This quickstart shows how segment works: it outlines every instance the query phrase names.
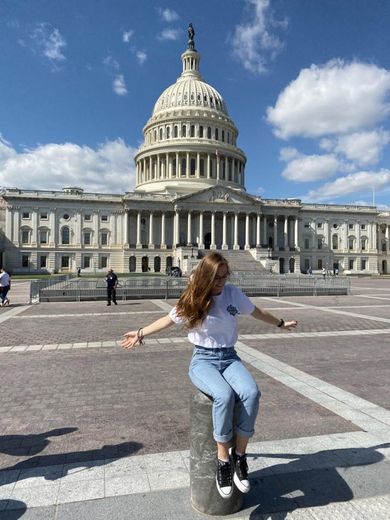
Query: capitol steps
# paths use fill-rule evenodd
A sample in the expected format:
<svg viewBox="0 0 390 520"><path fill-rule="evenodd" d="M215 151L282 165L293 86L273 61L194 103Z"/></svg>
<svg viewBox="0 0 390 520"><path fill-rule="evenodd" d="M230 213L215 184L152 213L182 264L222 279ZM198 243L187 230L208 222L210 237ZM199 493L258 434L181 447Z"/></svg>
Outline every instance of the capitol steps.
<svg viewBox="0 0 390 520"><path fill-rule="evenodd" d="M260 262L255 260L249 251L245 250L221 250L217 252L220 252L224 257L228 261L231 272L240 271L261 273L265 273L264 274L268 272Z"/></svg>

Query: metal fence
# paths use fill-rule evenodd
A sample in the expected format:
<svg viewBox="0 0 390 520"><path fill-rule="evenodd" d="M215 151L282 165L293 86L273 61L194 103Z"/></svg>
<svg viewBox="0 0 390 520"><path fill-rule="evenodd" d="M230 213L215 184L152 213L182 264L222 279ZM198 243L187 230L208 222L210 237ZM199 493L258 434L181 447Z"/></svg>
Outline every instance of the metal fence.
<svg viewBox="0 0 390 520"><path fill-rule="evenodd" d="M350 280L345 277L329 277L301 275L260 275L256 273L233 273L229 281L243 290L248 296L270 296L341 295L349 294L350 288ZM106 296L106 285L104 279L92 279L75 278L61 281L55 280L50 284L45 280L32 283L31 297L31 303L55 301L73 301L104 300ZM178 298L186 287L188 282L188 278L155 277L144 276L140 277L120 278L117 290L117 300L145 299L161 299Z"/></svg>
<svg viewBox="0 0 390 520"><path fill-rule="evenodd" d="M40 291L45 288L49 288L49 287L58 285L59 284L64 283L74 277L67 274L65 275L56 275L51 278L47 278L39 280L32 280L30 283L30 303L38 303L40 300Z"/></svg>

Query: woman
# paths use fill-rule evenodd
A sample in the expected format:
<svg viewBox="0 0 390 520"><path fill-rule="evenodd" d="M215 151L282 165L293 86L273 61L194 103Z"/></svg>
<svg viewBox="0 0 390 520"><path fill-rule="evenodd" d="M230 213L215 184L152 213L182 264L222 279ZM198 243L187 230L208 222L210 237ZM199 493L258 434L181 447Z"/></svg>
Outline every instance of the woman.
<svg viewBox="0 0 390 520"><path fill-rule="evenodd" d="M122 343L123 348L130 349L138 343L143 344L144 337L161 331L176 323L184 323L188 329L188 339L195 347L189 370L190 379L197 388L213 398L213 409L212 414L214 435L217 445L217 462L216 485L222 498L229 498L233 492L233 480L240 492L247 493L250 488L246 458L246 450L249 438L254 434L254 425L258 410L260 393L256 383L252 376L242 363L233 347L238 339L237 314L250 314L255 318L289 331L297 326L297 322L278 319L268 312L255 306L241 290L231 284L225 285L229 274L229 266L223 256L216 252L212 252L203 258L189 280L188 286L181 296L176 306L164 317L143 328L125 333ZM236 399L239 403L239 413L234 428L233 415Z"/></svg>

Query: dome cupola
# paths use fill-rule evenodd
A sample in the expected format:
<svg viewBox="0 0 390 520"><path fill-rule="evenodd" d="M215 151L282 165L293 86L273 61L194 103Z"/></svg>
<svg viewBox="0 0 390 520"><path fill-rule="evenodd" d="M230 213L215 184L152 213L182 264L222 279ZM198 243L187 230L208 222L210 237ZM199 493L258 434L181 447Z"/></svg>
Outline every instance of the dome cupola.
<svg viewBox="0 0 390 520"><path fill-rule="evenodd" d="M174 84L165 89L156 102L151 117L144 128L144 142L136 155L136 191L167 193L190 193L217 184L228 185L235 189L244 189L244 171L246 158L242 150L236 147L238 131L230 117L225 103L221 95L215 88L203 81L199 70L200 54L195 50L194 37L195 33L191 23L188 29L188 47L182 55L182 73Z"/></svg>

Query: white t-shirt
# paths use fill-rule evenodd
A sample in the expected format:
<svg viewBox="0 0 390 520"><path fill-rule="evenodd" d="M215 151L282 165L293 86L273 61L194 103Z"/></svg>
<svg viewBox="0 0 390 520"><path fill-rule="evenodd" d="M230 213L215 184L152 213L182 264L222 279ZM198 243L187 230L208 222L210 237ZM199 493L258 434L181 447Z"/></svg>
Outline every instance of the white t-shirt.
<svg viewBox="0 0 390 520"><path fill-rule="evenodd" d="M238 288L232 285L227 284L220 295L213 296L213 302L208 314L200 326L190 330L188 334L188 339L192 344L202 346L206 348L226 348L233 347L238 339L237 314L252 314L255 308L255 306L245 294ZM177 316L176 307L170 311L169 315L173 322L178 323L185 323L185 320Z"/></svg>
<svg viewBox="0 0 390 520"><path fill-rule="evenodd" d="M5 287L9 286L10 280L9 274L8 273L4 271L5 272L0 273L0 287Z"/></svg>

